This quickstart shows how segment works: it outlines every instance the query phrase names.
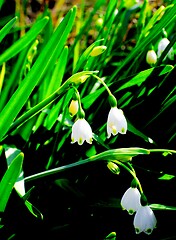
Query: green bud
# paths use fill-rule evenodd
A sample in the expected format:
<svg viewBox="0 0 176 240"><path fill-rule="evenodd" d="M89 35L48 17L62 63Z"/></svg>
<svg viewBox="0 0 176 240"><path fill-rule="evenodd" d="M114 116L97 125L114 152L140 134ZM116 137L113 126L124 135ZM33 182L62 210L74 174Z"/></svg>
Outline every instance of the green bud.
<svg viewBox="0 0 176 240"><path fill-rule="evenodd" d="M78 114L78 118L83 119L81 118L85 118L85 113L83 109L81 109L83 108L79 109Z"/></svg>
<svg viewBox="0 0 176 240"><path fill-rule="evenodd" d="M131 187L133 188L137 188L138 186L138 184L136 180L134 178L131 183Z"/></svg>
<svg viewBox="0 0 176 240"><path fill-rule="evenodd" d="M120 173L120 169L118 165L116 163L109 161L107 165L108 169L113 173L118 175Z"/></svg>
<svg viewBox="0 0 176 240"><path fill-rule="evenodd" d="M103 26L103 22L104 22L103 18L99 17L96 21L96 26L100 28Z"/></svg>
<svg viewBox="0 0 176 240"><path fill-rule="evenodd" d="M141 205L144 206L148 205L148 202L146 197L143 192L141 195Z"/></svg>
<svg viewBox="0 0 176 240"><path fill-rule="evenodd" d="M76 90L73 94L72 99L74 100L78 100L79 98L77 91Z"/></svg>
<svg viewBox="0 0 176 240"><path fill-rule="evenodd" d="M111 107L116 107L117 105L117 101L115 97L111 94L112 95L109 95L108 99Z"/></svg>
<svg viewBox="0 0 176 240"><path fill-rule="evenodd" d="M103 53L107 48L106 46L97 46L95 47L94 47L90 54L90 56L94 57L99 55Z"/></svg>
<svg viewBox="0 0 176 240"><path fill-rule="evenodd" d="M116 240L116 232L112 232L106 236L105 240Z"/></svg>

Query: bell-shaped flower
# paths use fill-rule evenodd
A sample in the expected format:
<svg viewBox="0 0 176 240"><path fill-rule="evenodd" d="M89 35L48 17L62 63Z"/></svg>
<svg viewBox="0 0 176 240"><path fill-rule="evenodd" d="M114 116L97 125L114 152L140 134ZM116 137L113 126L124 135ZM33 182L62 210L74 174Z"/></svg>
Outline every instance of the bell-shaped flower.
<svg viewBox="0 0 176 240"><path fill-rule="evenodd" d="M150 234L151 234L153 230L156 226L157 221L155 216L152 210L148 205L144 206L141 205L139 209L137 211L135 215L133 223L137 235L138 234L142 232L143 232L149 235Z"/></svg>
<svg viewBox="0 0 176 240"><path fill-rule="evenodd" d="M79 145L82 145L84 142L85 141L90 144L91 144L93 139L93 135L92 130L88 122L83 118L79 118L73 125L72 127L71 142L72 143L78 142Z"/></svg>
<svg viewBox="0 0 176 240"><path fill-rule="evenodd" d="M158 46L158 53L157 51L158 58L159 58L170 42L166 37L164 38L162 38L159 43ZM171 47L167 54L167 56L170 60L174 60L174 49Z"/></svg>
<svg viewBox="0 0 176 240"><path fill-rule="evenodd" d="M122 208L127 210L130 215L131 215L139 209L141 205L140 200L141 195L139 191L135 186L135 188L131 187L127 189L123 196L121 200L121 204Z"/></svg>
<svg viewBox="0 0 176 240"><path fill-rule="evenodd" d="M116 105L115 107L111 107L111 108L108 115L107 124L107 129L108 139L111 135L115 135L119 133L124 134L126 134L127 128L127 122L122 110L117 108Z"/></svg>

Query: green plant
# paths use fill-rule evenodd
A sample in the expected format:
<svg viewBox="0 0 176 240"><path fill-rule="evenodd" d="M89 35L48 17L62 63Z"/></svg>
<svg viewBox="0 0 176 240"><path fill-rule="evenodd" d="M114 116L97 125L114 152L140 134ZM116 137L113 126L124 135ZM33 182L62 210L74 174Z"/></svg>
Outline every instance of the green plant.
<svg viewBox="0 0 176 240"><path fill-rule="evenodd" d="M127 170L126 178L122 178L124 185L129 184L129 176L140 192L142 206L155 210L175 210L174 201L164 203L149 204L144 193L150 193L150 189L144 190L148 172L160 187L161 180L166 183L175 180L174 168L170 167L168 162L172 162L175 157L175 121L174 117L175 91L175 60L167 57L171 48L174 57L176 35L174 31L176 6L175 0L168 4L164 3L154 12L148 1L130 5L125 1L109 1L99 0L93 5L92 12L83 0L80 6L72 6L65 16L61 15L56 25L52 20L52 14L47 4L44 10L30 26L18 26L18 16L12 17L0 31L0 38L2 46L9 35L12 36L12 45L4 47L0 57L1 70L0 77L0 139L1 143L0 152L2 167L0 189L0 208L2 215L1 229L5 232L7 239L19 236L16 230L8 231L9 221L8 203L17 192L14 202L20 202L26 211L42 222L45 216L40 208L40 203L36 208L35 188L39 187L38 181L43 181L45 194L53 187L53 182L62 189L79 196L88 194L71 186L69 172L84 166L99 166L99 162L109 167L101 171L106 173L110 169L119 180L122 170ZM146 55L151 49L157 53L159 43L163 36L163 32L167 32L168 41L160 56L151 64L146 62ZM91 180L92 174L80 170L78 176L72 181L78 183L77 188L81 185L83 189L87 178ZM150 234L155 226L149 224L149 228L138 226L136 233L143 231ZM70 115L69 108L72 99L76 102L74 114ZM36 198L42 198L43 190L36 194ZM121 205L117 200L116 207L121 209ZM151 164L146 166L146 160ZM96 174L99 170L93 168ZM158 161L162 161L162 168ZM48 196L53 202L52 196ZM155 162L156 156L159 160Z"/></svg>

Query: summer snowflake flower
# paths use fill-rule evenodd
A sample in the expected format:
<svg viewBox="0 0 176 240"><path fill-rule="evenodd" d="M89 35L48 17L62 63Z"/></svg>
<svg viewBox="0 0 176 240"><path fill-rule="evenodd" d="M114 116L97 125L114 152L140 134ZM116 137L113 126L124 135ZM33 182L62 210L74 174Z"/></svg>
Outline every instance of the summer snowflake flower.
<svg viewBox="0 0 176 240"><path fill-rule="evenodd" d="M79 145L82 145L86 139L86 142L91 144L92 142L93 135L92 130L89 124L84 118L81 118L79 119L74 123L72 127L71 142L72 143L78 142Z"/></svg>
<svg viewBox="0 0 176 240"><path fill-rule="evenodd" d="M148 205L144 206L141 205L139 209L137 211L134 218L134 222L133 223L135 228L136 234L143 232L149 235L150 234L151 234L153 230L156 226L157 221L153 212L149 206Z"/></svg>
<svg viewBox="0 0 176 240"><path fill-rule="evenodd" d="M113 136L114 135L118 134L118 132L122 134L126 134L127 128L127 122L122 110L117 108L118 107L111 107L110 111L109 111L107 123L107 127L108 139L111 135L111 132Z"/></svg>
<svg viewBox="0 0 176 240"><path fill-rule="evenodd" d="M157 51L158 59L160 57L163 52L170 42L167 38L162 38L164 39L161 39L158 45L158 53ZM167 55L170 60L174 60L174 51L172 47L167 54Z"/></svg>
<svg viewBox="0 0 176 240"><path fill-rule="evenodd" d="M127 189L123 196L121 200L121 204L122 208L127 210L130 215L131 215L136 211L138 210L141 205L140 200L141 195L138 189L136 188L131 187Z"/></svg>

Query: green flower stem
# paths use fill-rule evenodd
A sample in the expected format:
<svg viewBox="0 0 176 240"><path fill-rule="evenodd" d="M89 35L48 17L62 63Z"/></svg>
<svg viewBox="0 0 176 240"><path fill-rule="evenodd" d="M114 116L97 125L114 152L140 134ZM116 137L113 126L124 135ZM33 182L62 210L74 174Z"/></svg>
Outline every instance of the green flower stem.
<svg viewBox="0 0 176 240"><path fill-rule="evenodd" d="M103 80L99 77L93 74L92 76L97 79L97 80L101 82L101 84L105 87L108 92L109 95L113 95L108 87Z"/></svg>
<svg viewBox="0 0 176 240"><path fill-rule="evenodd" d="M176 155L176 150L164 149L149 149L150 152L164 152L162 153L166 152L170 154L173 153L175 153Z"/></svg>
<svg viewBox="0 0 176 240"><path fill-rule="evenodd" d="M12 124L9 129L7 133L8 134L12 132L17 128L44 109L48 105L56 100L69 89L73 84L78 85L82 83L82 77L86 76L88 77L94 73L98 72L96 71L81 71L83 72L79 72L73 75L68 79L53 93L48 97L36 105L28 111L25 113L14 122ZM3 139L6 138L7 134L6 136L5 135Z"/></svg>
<svg viewBox="0 0 176 240"><path fill-rule="evenodd" d="M139 187L139 189L142 195L143 191L143 190L140 182L136 175L135 171L132 167L131 165L132 170L123 163L119 161L115 161L116 163L124 168L133 176L137 183Z"/></svg>
<svg viewBox="0 0 176 240"><path fill-rule="evenodd" d="M147 149L139 148L120 148L118 149L108 150L96 155L90 157L90 158L73 163L63 166L49 170L39 173L29 176L24 179L26 181L30 181L44 177L61 172L62 172L71 168L75 167L88 163L95 161L102 160L107 161L112 160L110 161L116 160L118 161L122 159L122 160L125 159L125 160L132 157L136 156L139 154L149 154L149 152Z"/></svg>
<svg viewBox="0 0 176 240"><path fill-rule="evenodd" d="M123 167L134 177L138 184L140 190L142 194L143 192L142 187L139 180L136 175L135 171L131 165L127 159L130 159L135 156L143 154L147 155L151 153L150 152L150 150L142 148L120 148L118 149L108 150L96 155L90 157L90 158L73 163L63 166L49 170L32 175L24 178L25 181L30 181L34 180L58 173L87 163L91 163L91 162L100 160L107 161L113 161ZM167 149L152 149L151 151L154 152L171 152L176 153L176 151ZM127 161L125 162L127 163L122 163L123 160Z"/></svg>
<svg viewBox="0 0 176 240"><path fill-rule="evenodd" d="M84 118L85 116L85 114L81 104L81 100L79 92L75 86L73 86L73 88L76 94L78 102L79 110L78 108L78 113L77 113L79 118Z"/></svg>

